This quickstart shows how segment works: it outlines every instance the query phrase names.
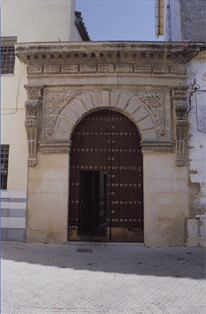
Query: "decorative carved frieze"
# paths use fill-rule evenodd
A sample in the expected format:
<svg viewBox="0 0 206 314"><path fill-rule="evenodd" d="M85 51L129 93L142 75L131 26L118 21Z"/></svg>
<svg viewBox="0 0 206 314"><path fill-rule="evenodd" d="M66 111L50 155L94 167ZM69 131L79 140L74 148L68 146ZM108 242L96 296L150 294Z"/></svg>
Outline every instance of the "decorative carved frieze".
<svg viewBox="0 0 206 314"><path fill-rule="evenodd" d="M38 137L38 133L39 113L39 109L41 106L42 90L43 86L41 85L25 85L26 91L27 89L28 99L30 99L25 102L26 114L25 127L27 132L28 150L28 154L29 154L27 163L29 164L27 165L34 167L37 163L37 159Z"/></svg>
<svg viewBox="0 0 206 314"><path fill-rule="evenodd" d="M115 72L114 65L115 64L109 64L105 63L107 64L99 64L98 67L98 72L103 73L113 73Z"/></svg>
<svg viewBox="0 0 206 314"><path fill-rule="evenodd" d="M174 64L170 66L170 69L171 73L183 75L186 75L186 66L181 64Z"/></svg>
<svg viewBox="0 0 206 314"><path fill-rule="evenodd" d="M36 65L38 66L29 66L27 67L27 71L28 75L38 75L43 73L43 67L40 65Z"/></svg>
<svg viewBox="0 0 206 314"><path fill-rule="evenodd" d="M143 73L151 73L154 75L164 74L167 75L175 74L181 76L186 76L186 69L184 65L176 65L168 64L164 62L162 64L148 63L144 64L138 63L124 63L114 62L109 64L105 63L102 64L100 59L100 63L96 62L92 63L88 63L88 61L84 59L84 63L74 64L65 64L61 65L51 64L47 64L40 66L27 66L27 72L29 76L36 75L42 75L53 74L51 75L62 73L62 74L66 73L70 74L93 73L136 73L134 74Z"/></svg>
<svg viewBox="0 0 206 314"><path fill-rule="evenodd" d="M74 73L74 74L79 72L79 65L77 64L65 64L67 65L62 65L62 69L61 73L64 73L62 74L67 73L69 74L72 73L70 74Z"/></svg>
<svg viewBox="0 0 206 314"><path fill-rule="evenodd" d="M60 65L45 65L44 68L44 73L52 74L56 74L60 73Z"/></svg>
<svg viewBox="0 0 206 314"><path fill-rule="evenodd" d="M184 166L185 164L185 138L186 134L187 118L187 105L186 101L187 97L187 91L188 87L186 86L177 86L171 88L171 98L172 98L175 115L175 122L176 144L176 165L179 166Z"/></svg>
<svg viewBox="0 0 206 314"><path fill-rule="evenodd" d="M77 91L69 91L67 92L49 92L47 96L47 100L48 111L47 126L47 130L48 136L52 136L57 119L59 115L66 105L68 105L70 101L78 95L81 93Z"/></svg>
<svg viewBox="0 0 206 314"><path fill-rule="evenodd" d="M116 72L119 73L129 73L133 72L133 65L131 64L117 64L116 67Z"/></svg>
<svg viewBox="0 0 206 314"><path fill-rule="evenodd" d="M134 68L134 72L137 73L151 73L151 64L143 64L139 63L141 64L136 64Z"/></svg>
<svg viewBox="0 0 206 314"><path fill-rule="evenodd" d="M161 137L165 135L165 94L162 92L133 92L133 94L143 102L150 110L154 116L158 126Z"/></svg>
<svg viewBox="0 0 206 314"><path fill-rule="evenodd" d="M83 64L81 65L80 66L80 72L83 73L96 73L97 71L97 64Z"/></svg>
<svg viewBox="0 0 206 314"><path fill-rule="evenodd" d="M152 70L153 68L153 73L158 74L167 73L169 72L169 68L167 64L155 64L154 66L153 64Z"/></svg>

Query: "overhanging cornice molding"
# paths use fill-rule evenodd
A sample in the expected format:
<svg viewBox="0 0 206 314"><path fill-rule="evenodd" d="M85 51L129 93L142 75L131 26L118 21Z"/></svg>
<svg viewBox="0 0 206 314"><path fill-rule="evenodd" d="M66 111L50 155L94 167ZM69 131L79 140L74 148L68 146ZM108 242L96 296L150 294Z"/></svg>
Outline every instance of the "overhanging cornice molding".
<svg viewBox="0 0 206 314"><path fill-rule="evenodd" d="M198 54L204 45L203 43L162 42L123 42L125 41L117 42L113 41L109 42L65 42L31 43L20 43L15 45L15 52L20 61L28 65L39 65L55 63L56 64L74 63L75 59L75 63L96 62L108 63L111 62L132 62L139 63L146 62L159 63L163 62L172 63L187 63Z"/></svg>

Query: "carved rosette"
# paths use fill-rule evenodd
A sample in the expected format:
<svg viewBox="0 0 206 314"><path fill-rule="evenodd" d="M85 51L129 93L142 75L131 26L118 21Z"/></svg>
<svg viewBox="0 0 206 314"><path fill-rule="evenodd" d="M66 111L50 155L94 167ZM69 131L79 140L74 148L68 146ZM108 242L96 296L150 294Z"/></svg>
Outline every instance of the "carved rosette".
<svg viewBox="0 0 206 314"><path fill-rule="evenodd" d="M178 87L173 87L171 90L171 96L175 113L175 119L176 147L176 165L179 166L184 166L185 164L185 139L187 123L187 105L186 101L187 97L187 91L188 87L184 86L176 86Z"/></svg>
<svg viewBox="0 0 206 314"><path fill-rule="evenodd" d="M78 95L80 94L80 92L74 91L69 91L67 92L50 92L47 98L48 106L48 111L47 128L47 132L48 136L52 136L57 119L62 110L70 103L70 101Z"/></svg>
<svg viewBox="0 0 206 314"><path fill-rule="evenodd" d="M158 126L159 131L161 136L165 136L165 102L164 104L165 97L164 93L160 92L134 92L133 94L143 102L150 110L154 116Z"/></svg>
<svg viewBox="0 0 206 314"><path fill-rule="evenodd" d="M27 91L28 99L25 103L26 113L25 127L27 132L28 150L28 158L27 162L29 166L35 166L37 163L37 159L38 137L38 133L39 113L39 109L41 105L42 95L42 90L43 86L39 85L25 85L25 87Z"/></svg>

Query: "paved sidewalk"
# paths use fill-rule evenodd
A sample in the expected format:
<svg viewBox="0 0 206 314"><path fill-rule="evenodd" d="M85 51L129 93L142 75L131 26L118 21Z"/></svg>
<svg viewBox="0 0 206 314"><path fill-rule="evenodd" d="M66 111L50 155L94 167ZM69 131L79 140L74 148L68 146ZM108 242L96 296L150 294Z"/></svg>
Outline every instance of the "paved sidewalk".
<svg viewBox="0 0 206 314"><path fill-rule="evenodd" d="M80 243L65 245L59 245L10 242L2 242L1 247L2 269L2 297L1 314L34 313L44 314L55 313L87 313L134 314L185 314L206 313L205 257L205 250L201 248L162 248L154 249L123 244L112 244L108 245L96 243Z"/></svg>

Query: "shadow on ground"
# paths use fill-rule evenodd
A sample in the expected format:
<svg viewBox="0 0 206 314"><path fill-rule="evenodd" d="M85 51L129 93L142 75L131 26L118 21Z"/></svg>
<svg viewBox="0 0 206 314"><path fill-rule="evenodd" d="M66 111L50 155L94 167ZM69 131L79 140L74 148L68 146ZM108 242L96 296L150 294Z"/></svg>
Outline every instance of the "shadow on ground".
<svg viewBox="0 0 206 314"><path fill-rule="evenodd" d="M77 270L84 270L113 273L132 274L147 276L165 276L198 279L205 279L205 248L188 248L184 247L174 248L149 248L133 246L120 245L116 245L105 247L104 244L90 243L70 245L41 244L37 243L29 243L2 241L1 246L1 258L4 260L11 260L17 262L28 263L32 265L41 265L60 268L71 268Z"/></svg>

